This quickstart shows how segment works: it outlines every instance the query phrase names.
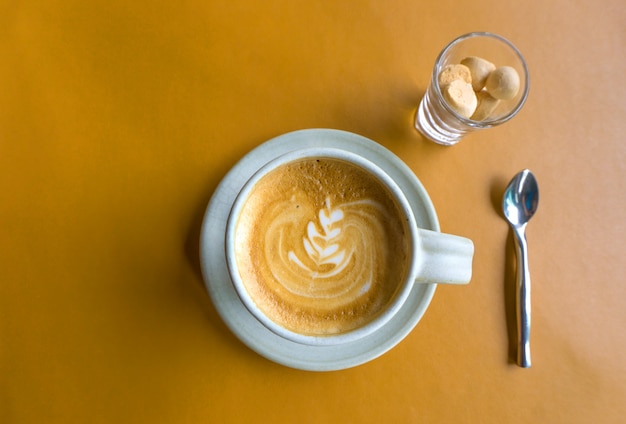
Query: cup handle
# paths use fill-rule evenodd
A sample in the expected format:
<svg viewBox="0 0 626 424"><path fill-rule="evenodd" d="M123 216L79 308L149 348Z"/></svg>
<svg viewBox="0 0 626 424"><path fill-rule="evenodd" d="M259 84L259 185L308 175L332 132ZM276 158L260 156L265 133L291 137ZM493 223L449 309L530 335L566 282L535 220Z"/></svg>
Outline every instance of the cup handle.
<svg viewBox="0 0 626 424"><path fill-rule="evenodd" d="M467 284L471 280L472 272L472 263L474 248L473 242L469 239L459 236L421 229L418 230L421 248L418 254L420 263L418 275L415 282L420 283L461 284Z"/></svg>

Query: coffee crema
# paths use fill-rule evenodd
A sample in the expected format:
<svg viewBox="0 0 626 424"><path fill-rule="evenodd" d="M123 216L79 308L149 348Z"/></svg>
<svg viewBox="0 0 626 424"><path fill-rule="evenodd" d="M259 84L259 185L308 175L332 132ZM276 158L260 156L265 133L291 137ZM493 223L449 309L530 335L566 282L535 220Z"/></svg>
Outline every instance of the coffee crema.
<svg viewBox="0 0 626 424"><path fill-rule="evenodd" d="M284 328L303 335L320 336L344 333L369 323L385 309L405 280L410 256L410 237L407 220L388 188L368 171L354 164L338 159L321 157L301 159L282 165L261 178L254 186L244 204L235 228L235 256L240 276L247 291L260 310L270 319Z"/></svg>

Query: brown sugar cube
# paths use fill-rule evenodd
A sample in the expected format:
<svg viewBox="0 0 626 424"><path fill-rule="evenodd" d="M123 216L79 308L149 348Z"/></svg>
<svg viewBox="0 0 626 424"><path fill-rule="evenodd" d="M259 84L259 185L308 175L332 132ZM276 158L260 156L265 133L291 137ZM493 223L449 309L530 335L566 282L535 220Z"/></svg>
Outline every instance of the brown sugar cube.
<svg viewBox="0 0 626 424"><path fill-rule="evenodd" d="M477 121L481 121L489 118L496 108L500 102L500 100L496 99L490 95L487 91L483 90L476 94L477 100L477 106L475 111L471 117L471 119Z"/></svg>
<svg viewBox="0 0 626 424"><path fill-rule="evenodd" d="M439 74L439 82L440 88L456 80L462 80L463 82L471 84L471 74L469 68L464 65L458 64L451 64L445 66Z"/></svg>
<svg viewBox="0 0 626 424"><path fill-rule="evenodd" d="M487 90L494 98L502 100L509 100L516 96L520 87L520 79L516 70L509 66L503 66L496 69L490 73L486 81L485 86Z"/></svg>
<svg viewBox="0 0 626 424"><path fill-rule="evenodd" d="M477 106L477 100L476 95L472 88L471 84L459 79L457 79L442 87L442 93L445 100L452 109L460 115L466 118L470 118L473 114Z"/></svg>
<svg viewBox="0 0 626 424"><path fill-rule="evenodd" d="M475 56L470 56L465 58L461 62L461 64L467 66L470 71L471 77L471 81L474 91L479 92L484 88L487 78L492 71L496 69L496 66L492 63L482 58Z"/></svg>

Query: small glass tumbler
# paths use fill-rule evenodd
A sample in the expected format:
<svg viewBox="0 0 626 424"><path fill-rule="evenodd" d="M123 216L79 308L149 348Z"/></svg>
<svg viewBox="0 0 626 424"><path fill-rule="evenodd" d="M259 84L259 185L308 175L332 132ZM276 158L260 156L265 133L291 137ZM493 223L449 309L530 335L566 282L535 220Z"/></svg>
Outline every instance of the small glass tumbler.
<svg viewBox="0 0 626 424"><path fill-rule="evenodd" d="M525 102L529 91L529 77L526 62L517 48L506 39L498 35L486 32L474 32L460 36L447 45L437 57L429 86L421 101L416 114L415 125L418 131L430 140L443 145L453 145L457 143L468 133L496 126L508 121L517 114ZM444 67L451 64L459 64L465 58L472 56L481 57L498 67L505 66L513 67L518 73L520 86L517 93L513 98L506 100L500 100L496 108L486 119L476 120L462 116L454 110L450 106L443 97L439 81L439 76Z"/></svg>

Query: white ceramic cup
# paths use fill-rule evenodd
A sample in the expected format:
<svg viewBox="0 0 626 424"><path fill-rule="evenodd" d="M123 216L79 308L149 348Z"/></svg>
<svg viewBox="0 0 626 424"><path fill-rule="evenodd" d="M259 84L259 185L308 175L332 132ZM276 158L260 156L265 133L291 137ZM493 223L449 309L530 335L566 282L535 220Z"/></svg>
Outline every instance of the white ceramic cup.
<svg viewBox="0 0 626 424"><path fill-rule="evenodd" d="M318 346L328 346L352 342L376 332L399 311L407 298L414 284L468 284L471 278L474 247L472 241L463 237L418 228L414 214L404 193L388 174L371 161L355 153L340 149L324 147L316 148L308 147L281 155L258 170L246 183L237 196L229 215L226 226L225 247L227 267L236 292L245 307L257 320L274 333L288 340L302 344ZM371 321L363 326L340 334L318 336L304 335L287 329L267 317L257 305L254 298L248 292L239 272L235 250L237 222L246 201L258 182L268 173L285 164L308 157L337 159L351 163L371 173L392 193L408 223L410 247L408 270L395 295L384 311Z"/></svg>

